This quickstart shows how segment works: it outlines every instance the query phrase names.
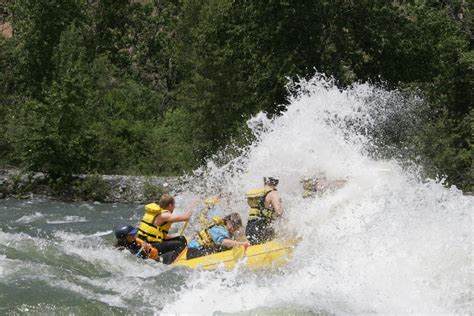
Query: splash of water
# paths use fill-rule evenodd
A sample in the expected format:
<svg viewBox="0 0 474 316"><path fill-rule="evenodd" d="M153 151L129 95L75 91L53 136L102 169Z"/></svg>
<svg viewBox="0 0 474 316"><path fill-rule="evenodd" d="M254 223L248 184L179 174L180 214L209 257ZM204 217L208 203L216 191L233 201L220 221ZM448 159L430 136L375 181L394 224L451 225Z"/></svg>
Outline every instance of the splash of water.
<svg viewBox="0 0 474 316"><path fill-rule="evenodd" d="M401 120L400 127L410 126L415 118L408 116L419 100L403 98L398 92L391 92L366 84L358 84L343 90L337 88L332 81L319 76L299 84L299 94L292 99L287 111L281 116L271 120L261 113L248 122L257 140L239 156L222 165L219 159L210 160L206 167L195 172L206 179L206 185L198 186L197 191L216 191L223 187L228 199L228 211L238 211L246 219L244 192L253 187L260 186L264 176L276 176L280 178L279 190L282 196L286 214L285 228L298 234L302 240L291 263L283 271L261 275L242 271L224 276L199 272L190 283L179 292L180 299L166 305L163 312L233 312L288 307L294 311L325 311L338 314L383 313L468 313L473 310L472 220L473 198L465 195L454 187L446 188L435 180L421 181L416 171L404 169L396 160L376 160L367 154L374 145L367 131L388 122L394 117ZM346 185L337 191L312 198L303 198L301 181L304 177L323 173L330 179L347 179Z"/></svg>
<svg viewBox="0 0 474 316"><path fill-rule="evenodd" d="M17 223L28 224L44 218L44 215L38 212L36 212L32 215L27 215L23 216L17 220L16 221Z"/></svg>

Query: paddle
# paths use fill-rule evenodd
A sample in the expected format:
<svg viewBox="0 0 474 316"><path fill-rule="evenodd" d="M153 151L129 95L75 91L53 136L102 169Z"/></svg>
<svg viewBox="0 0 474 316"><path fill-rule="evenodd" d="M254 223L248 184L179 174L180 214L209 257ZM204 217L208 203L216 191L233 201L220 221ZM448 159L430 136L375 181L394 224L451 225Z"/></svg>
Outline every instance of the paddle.
<svg viewBox="0 0 474 316"><path fill-rule="evenodd" d="M183 234L186 228L189 221L190 220L187 220L182 227L180 232L179 235L182 236L183 236Z"/></svg>
<svg viewBox="0 0 474 316"><path fill-rule="evenodd" d="M202 199L199 198L195 198L191 204L188 208L188 211L191 211L191 219L194 209L195 205ZM189 218L184 224L180 231L179 236L183 236L183 234L189 222Z"/></svg>
<svg viewBox="0 0 474 316"><path fill-rule="evenodd" d="M250 243L249 245L248 241L246 245L233 246L232 251L233 257L236 262L240 260L247 255L246 254L248 247L250 247Z"/></svg>
<svg viewBox="0 0 474 316"><path fill-rule="evenodd" d="M232 252L234 260L237 261L241 260L245 255L246 249L244 246L236 246L232 248Z"/></svg>

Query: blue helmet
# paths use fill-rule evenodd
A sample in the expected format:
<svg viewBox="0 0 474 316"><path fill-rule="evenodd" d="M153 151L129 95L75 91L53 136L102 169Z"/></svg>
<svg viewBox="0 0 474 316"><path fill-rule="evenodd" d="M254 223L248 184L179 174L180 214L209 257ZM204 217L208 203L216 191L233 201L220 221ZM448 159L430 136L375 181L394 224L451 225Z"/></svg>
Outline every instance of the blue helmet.
<svg viewBox="0 0 474 316"><path fill-rule="evenodd" d="M137 233L138 229L138 228L128 224L123 224L125 225L120 225L115 227L114 232L117 239L122 239L128 236L129 235L133 235Z"/></svg>

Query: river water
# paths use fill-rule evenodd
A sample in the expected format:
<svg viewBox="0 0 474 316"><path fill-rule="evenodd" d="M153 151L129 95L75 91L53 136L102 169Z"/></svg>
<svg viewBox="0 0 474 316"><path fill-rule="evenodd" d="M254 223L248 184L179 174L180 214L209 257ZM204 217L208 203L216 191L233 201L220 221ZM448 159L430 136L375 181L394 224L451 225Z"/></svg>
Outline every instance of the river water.
<svg viewBox="0 0 474 316"><path fill-rule="evenodd" d="M284 224L280 225L282 234L297 234L301 239L289 264L279 270L251 271L241 267L233 271L203 271L172 267L141 259L114 249L113 226L122 223L137 223L143 213L143 205L84 203L67 203L38 199L0 201L0 314L218 314L331 314L342 315L365 314L470 314L474 310L473 285L473 199L454 187L447 188L436 180L421 180L417 166L406 167L394 159L374 159L375 142L366 132L395 120L400 128L410 128L416 120L409 117L418 100L406 100L396 92L388 92L362 83L341 91L323 77L317 76L299 87L300 94L292 99L287 112L276 120L269 120L262 113L248 122L257 139L238 157L229 161L224 154L217 155L191 176L185 193L177 196L177 212L182 212L194 197L220 193L225 197L221 205L226 212L237 211L246 219L245 191L261 184L263 175L280 177L279 189L286 212ZM346 179L346 184L338 190L303 199L302 178L323 173L330 179ZM186 233L194 229L192 223Z"/></svg>

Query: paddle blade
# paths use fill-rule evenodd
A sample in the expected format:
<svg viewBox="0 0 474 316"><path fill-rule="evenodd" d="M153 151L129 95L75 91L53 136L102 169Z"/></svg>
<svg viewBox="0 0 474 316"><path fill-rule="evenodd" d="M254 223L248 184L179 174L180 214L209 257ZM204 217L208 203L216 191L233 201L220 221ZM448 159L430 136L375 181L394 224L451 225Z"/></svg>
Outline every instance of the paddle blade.
<svg viewBox="0 0 474 316"><path fill-rule="evenodd" d="M233 256L235 261L239 261L241 259L245 256L245 247L243 246L234 246L232 250Z"/></svg>

